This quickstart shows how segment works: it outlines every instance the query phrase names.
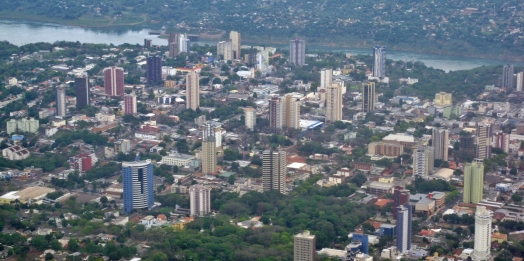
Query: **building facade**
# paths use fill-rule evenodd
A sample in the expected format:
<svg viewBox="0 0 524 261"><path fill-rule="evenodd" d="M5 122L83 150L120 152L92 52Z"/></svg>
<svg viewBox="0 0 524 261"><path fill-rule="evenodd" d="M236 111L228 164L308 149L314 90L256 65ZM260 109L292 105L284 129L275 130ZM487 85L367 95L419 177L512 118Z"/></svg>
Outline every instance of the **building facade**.
<svg viewBox="0 0 524 261"><path fill-rule="evenodd" d="M503 71L501 87L504 88L510 89L514 87L514 77L513 79L514 72L514 68L513 64L507 64L503 67Z"/></svg>
<svg viewBox="0 0 524 261"><path fill-rule="evenodd" d="M58 87L56 90L56 108L57 108L56 112L56 116L61 117L65 117L66 115L66 106L65 93L65 89L62 87Z"/></svg>
<svg viewBox="0 0 524 261"><path fill-rule="evenodd" d="M216 146L214 137L208 137L208 138L202 141L202 173L205 174L209 174L216 173L217 158L216 155Z"/></svg>
<svg viewBox="0 0 524 261"><path fill-rule="evenodd" d="M384 46L375 46L373 50L373 77L386 77L386 47Z"/></svg>
<svg viewBox="0 0 524 261"><path fill-rule="evenodd" d="M211 205L210 195L211 193L211 188L198 184L189 187L190 203L190 214L193 216L198 216L203 217L211 212L210 204Z"/></svg>
<svg viewBox="0 0 524 261"><path fill-rule="evenodd" d="M179 53L179 34L173 33L171 34L170 34L168 39L169 57L171 58L175 58Z"/></svg>
<svg viewBox="0 0 524 261"><path fill-rule="evenodd" d="M404 154L404 147L401 145L382 142L373 142L368 145L368 154L371 155L381 155L391 157L397 157L403 154Z"/></svg>
<svg viewBox="0 0 524 261"><path fill-rule="evenodd" d="M492 130L492 126L489 124L477 124L476 131L477 140L476 151L476 158L481 159L490 159L491 157L491 144Z"/></svg>
<svg viewBox="0 0 524 261"><path fill-rule="evenodd" d="M89 82L87 74L78 74L80 75L76 75L75 79L76 97L76 105L77 109L81 109L89 105L90 105L90 97L89 86Z"/></svg>
<svg viewBox="0 0 524 261"><path fill-rule="evenodd" d="M438 128L434 128L432 134L432 145L434 148L434 158L439 160L448 161L448 153L449 135L449 131L446 129Z"/></svg>
<svg viewBox="0 0 524 261"><path fill-rule="evenodd" d="M269 150L265 150L262 157L263 165L262 167L263 171L263 190L266 191L276 190L283 194L287 194L286 189L287 164L285 151L279 151L277 152Z"/></svg>
<svg viewBox="0 0 524 261"><path fill-rule="evenodd" d="M517 73L516 90L517 91L522 92L524 89L524 71L522 72Z"/></svg>
<svg viewBox="0 0 524 261"><path fill-rule="evenodd" d="M401 186L395 186L394 189L393 197L394 205L394 209L398 209L401 206L409 203L410 193L410 191ZM393 217L396 221L397 217L397 211L393 211Z"/></svg>
<svg viewBox="0 0 524 261"><path fill-rule="evenodd" d="M503 131L498 131L493 134L493 147L496 148L502 149L505 153L509 153L509 146L511 134L504 133Z"/></svg>
<svg viewBox="0 0 524 261"><path fill-rule="evenodd" d="M104 69L104 82L105 94L108 96L120 96L124 95L124 69L119 67L109 67Z"/></svg>
<svg viewBox="0 0 524 261"><path fill-rule="evenodd" d="M367 83L363 83L362 86L362 112L371 112L375 110L375 102L376 98L375 87L375 83L373 82L369 82Z"/></svg>
<svg viewBox="0 0 524 261"><path fill-rule="evenodd" d="M134 90L132 93L124 95L124 114L130 114L132 115L137 114L137 98L134 92Z"/></svg>
<svg viewBox="0 0 524 261"><path fill-rule="evenodd" d="M255 109L251 107L248 107L244 109L244 115L245 125L248 130L254 131L254 128L256 124L256 111Z"/></svg>
<svg viewBox="0 0 524 261"><path fill-rule="evenodd" d="M134 210L148 210L152 208L154 204L154 188L153 165L150 160L142 161L137 157L136 161L132 162L122 162L123 187L124 213L129 213Z"/></svg>
<svg viewBox="0 0 524 261"><path fill-rule="evenodd" d="M305 65L305 40L300 39L296 38L298 39L290 40L290 49L289 47L290 53L290 63L297 65Z"/></svg>
<svg viewBox="0 0 524 261"><path fill-rule="evenodd" d="M397 210L397 216L396 239L396 246L398 251L402 253L406 253L411 250L412 222L412 207L408 204L399 206L396 210Z"/></svg>
<svg viewBox="0 0 524 261"><path fill-rule="evenodd" d="M288 128L292 128L299 129L300 127L300 107L301 103L299 99L295 97L294 98L292 94L287 94L283 97L284 101L284 108L285 114L284 127Z"/></svg>
<svg viewBox="0 0 524 261"><path fill-rule="evenodd" d="M473 260L484 261L491 260L491 252L490 254L491 247L492 225L492 211L487 210L485 206L477 206L475 214L475 226L474 243Z"/></svg>
<svg viewBox="0 0 524 261"><path fill-rule="evenodd" d="M199 106L199 92L200 94L199 85L199 75L196 71L192 70L194 71L189 72L186 77L186 109L190 109L195 110L200 107Z"/></svg>
<svg viewBox="0 0 524 261"><path fill-rule="evenodd" d="M484 175L484 163L480 160L476 160L471 163L467 163L464 168L464 179L463 202L466 203L471 203L476 204L481 201L483 197Z"/></svg>
<svg viewBox="0 0 524 261"><path fill-rule="evenodd" d="M231 31L230 33L230 37L232 53L232 59L235 60L240 60L242 59L241 52L241 35L240 33L235 31Z"/></svg>
<svg viewBox="0 0 524 261"><path fill-rule="evenodd" d="M162 58L158 56L151 56L147 58L146 63L146 75L147 83L150 84L157 84L161 82L162 80Z"/></svg>
<svg viewBox="0 0 524 261"><path fill-rule="evenodd" d="M434 102L435 106L443 107L452 105L452 94L450 93L442 92L438 92L440 93L436 93L435 96Z"/></svg>
<svg viewBox="0 0 524 261"><path fill-rule="evenodd" d="M283 117L285 115L284 110L284 104L280 97L272 97L269 101L269 121L270 129L274 131L277 131L283 129L284 124L285 120Z"/></svg>
<svg viewBox="0 0 524 261"><path fill-rule="evenodd" d="M414 149L413 152L413 175L418 176L424 178L428 178L432 172L434 167L434 148L427 146L421 146Z"/></svg>
<svg viewBox="0 0 524 261"><path fill-rule="evenodd" d="M309 231L305 231L294 236L294 261L316 261L316 236L309 233Z"/></svg>
<svg viewBox="0 0 524 261"><path fill-rule="evenodd" d="M19 132L27 132L36 133L38 132L39 124L39 120L32 118L25 118L17 120L13 119L12 119L6 123L7 131L8 134L12 134L18 131Z"/></svg>
<svg viewBox="0 0 524 261"><path fill-rule="evenodd" d="M342 120L342 103L343 105L342 98L343 100L342 93L342 87L338 84L332 84L326 88L326 122L333 122Z"/></svg>
<svg viewBox="0 0 524 261"><path fill-rule="evenodd" d="M325 68L320 71L321 76L319 89L327 89L327 87L332 85L333 71L333 69L330 69Z"/></svg>

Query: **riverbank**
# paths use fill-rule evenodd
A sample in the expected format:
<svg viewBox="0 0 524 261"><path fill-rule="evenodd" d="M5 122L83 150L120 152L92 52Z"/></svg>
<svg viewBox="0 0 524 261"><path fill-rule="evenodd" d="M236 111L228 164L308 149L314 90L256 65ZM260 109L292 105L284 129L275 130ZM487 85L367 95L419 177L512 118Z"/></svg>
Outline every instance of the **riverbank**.
<svg viewBox="0 0 524 261"><path fill-rule="evenodd" d="M80 19L76 20L70 20L51 18L43 16L22 14L23 13L14 13L0 12L0 19L13 20L24 22L36 22L47 23L66 26L72 26L84 28L116 28L135 27L143 24L145 29L147 22L147 15L145 14L137 18L117 19L104 16L96 17L92 16L88 17L84 17Z"/></svg>

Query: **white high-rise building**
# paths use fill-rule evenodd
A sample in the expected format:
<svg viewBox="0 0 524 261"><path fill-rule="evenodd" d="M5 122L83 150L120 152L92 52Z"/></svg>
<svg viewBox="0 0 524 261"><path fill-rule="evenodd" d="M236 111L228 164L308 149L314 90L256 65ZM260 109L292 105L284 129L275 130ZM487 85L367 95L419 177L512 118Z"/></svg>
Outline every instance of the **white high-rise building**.
<svg viewBox="0 0 524 261"><path fill-rule="evenodd" d="M262 169L263 167L263 174L262 178L263 182L263 190L266 191L276 190L283 194L286 194L286 184L287 168L286 151L280 151L276 152L268 150L264 150L262 159L263 161Z"/></svg>
<svg viewBox="0 0 524 261"><path fill-rule="evenodd" d="M492 233L491 229L492 221L492 211L487 210L485 206L477 206L475 214L475 226L474 245L473 260L479 261L490 260L491 256L490 252L491 244L491 237Z"/></svg>
<svg viewBox="0 0 524 261"><path fill-rule="evenodd" d="M287 94L284 96L285 108L285 124L284 122L285 127L289 128L300 129L300 107L301 103L299 99L295 97L293 97L293 94Z"/></svg>
<svg viewBox="0 0 524 261"><path fill-rule="evenodd" d="M299 99L293 96L293 94L287 94L282 97L272 97L269 101L269 114L270 128L277 131L286 128L291 128L300 129L300 105L301 103Z"/></svg>
<svg viewBox="0 0 524 261"><path fill-rule="evenodd" d="M187 74L186 79L186 109L190 109L195 110L200 107L199 106L199 75L196 71L192 71Z"/></svg>
<svg viewBox="0 0 524 261"><path fill-rule="evenodd" d="M305 40L299 39L293 39L295 40L290 40L290 60L289 58L290 63L297 65L305 65Z"/></svg>
<svg viewBox="0 0 524 261"><path fill-rule="evenodd" d="M65 90L63 87L60 87L56 89L56 107L57 105L56 112L56 116L62 117L66 117Z"/></svg>
<svg viewBox="0 0 524 261"><path fill-rule="evenodd" d="M211 188L199 184L191 186L189 189L190 201L190 214L193 216L204 216L211 212L210 208L211 202L210 198Z"/></svg>
<svg viewBox="0 0 524 261"><path fill-rule="evenodd" d="M427 146L421 146L413 150L413 175L425 178L429 177L429 176L433 170L434 164L434 148Z"/></svg>
<svg viewBox="0 0 524 261"><path fill-rule="evenodd" d="M518 73L517 74L517 80L516 91L522 92L524 89L524 72L520 72Z"/></svg>
<svg viewBox="0 0 524 261"><path fill-rule="evenodd" d="M184 53L189 53L190 49L190 41L186 34L180 34L179 41L179 53L186 52Z"/></svg>
<svg viewBox="0 0 524 261"><path fill-rule="evenodd" d="M217 54L218 56L222 55L223 56L223 60L227 61L229 60L233 60L233 55L232 42L230 41L221 41L217 43Z"/></svg>
<svg viewBox="0 0 524 261"><path fill-rule="evenodd" d="M252 131L254 130L254 126L256 125L256 111L255 109L251 107L248 107L244 109L245 114L244 115L245 124L246 128Z"/></svg>
<svg viewBox="0 0 524 261"><path fill-rule="evenodd" d="M319 89L327 89L327 87L332 85L333 71L333 69L329 69L325 68L326 69L322 69L320 73L321 75L320 84Z"/></svg>
<svg viewBox="0 0 524 261"><path fill-rule="evenodd" d="M373 77L386 77L386 47L384 46L376 46L374 47L373 58Z"/></svg>
<svg viewBox="0 0 524 261"><path fill-rule="evenodd" d="M326 88L326 122L333 122L337 121L342 120L342 87L338 84L332 84Z"/></svg>

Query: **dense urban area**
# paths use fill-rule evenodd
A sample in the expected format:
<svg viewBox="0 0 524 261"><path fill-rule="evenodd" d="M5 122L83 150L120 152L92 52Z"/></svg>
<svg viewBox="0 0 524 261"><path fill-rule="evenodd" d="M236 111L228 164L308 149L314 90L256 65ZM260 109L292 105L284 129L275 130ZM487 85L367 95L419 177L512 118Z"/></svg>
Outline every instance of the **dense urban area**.
<svg viewBox="0 0 524 261"><path fill-rule="evenodd" d="M393 49L468 56L500 58L524 61L524 56L521 51L524 46L524 6L521 1L515 0L462 1L456 0L389 1L343 0L306 1L300 0L260 0L256 1L236 0L223 0L219 1L197 0L188 1L182 0L102 0L98 1L86 0L71 1L55 0L21 0L17 1L1 0L0 17L33 20L91 27L99 27L133 25L164 26L183 32L201 33L207 37L220 37L230 30L239 30L252 41L267 42L284 42L293 35L304 37L311 43L326 45L341 45L355 47L370 47L377 43L386 45Z"/></svg>
<svg viewBox="0 0 524 261"><path fill-rule="evenodd" d="M399 260L522 260L524 253L524 106L524 69L511 64L450 72L426 67L423 63L388 60L386 46L369 47L369 55L307 51L307 41L298 37L289 41L289 49L244 45L238 31L227 31L228 39L213 46L192 44L190 34L165 33L167 45L153 45L151 39L144 39L144 45L110 45L73 42L38 43L19 46L0 41L0 151L0 258L12 260L133 260L260 260L342 260L346 261Z"/></svg>

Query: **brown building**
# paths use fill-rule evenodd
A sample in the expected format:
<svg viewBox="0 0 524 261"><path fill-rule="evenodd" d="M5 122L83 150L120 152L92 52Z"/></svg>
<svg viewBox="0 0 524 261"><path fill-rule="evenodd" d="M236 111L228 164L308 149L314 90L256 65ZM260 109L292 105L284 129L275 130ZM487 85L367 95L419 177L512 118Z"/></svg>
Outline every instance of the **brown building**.
<svg viewBox="0 0 524 261"><path fill-rule="evenodd" d="M397 157L403 154L404 153L404 149L402 145L383 142L373 142L368 145L368 154L371 155L382 155L386 156Z"/></svg>

